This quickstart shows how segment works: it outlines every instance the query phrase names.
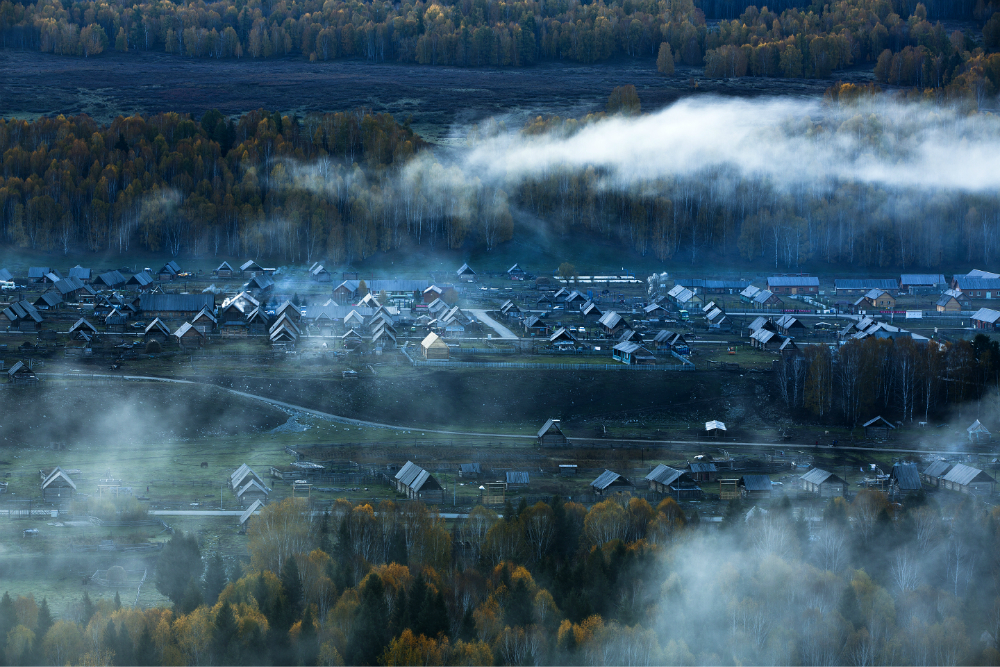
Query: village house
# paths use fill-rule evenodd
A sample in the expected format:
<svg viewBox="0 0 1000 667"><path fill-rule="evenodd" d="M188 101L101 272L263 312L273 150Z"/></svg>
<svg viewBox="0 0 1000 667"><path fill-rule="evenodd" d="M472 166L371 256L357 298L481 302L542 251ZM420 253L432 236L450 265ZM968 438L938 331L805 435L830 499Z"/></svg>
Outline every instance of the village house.
<svg viewBox="0 0 1000 667"><path fill-rule="evenodd" d="M866 439L871 440L887 440L891 430L895 430L895 426L881 416L877 416L863 424Z"/></svg>
<svg viewBox="0 0 1000 667"><path fill-rule="evenodd" d="M28 282L35 283L41 283L45 281L46 277L51 271L51 267L29 267L28 276Z"/></svg>
<svg viewBox="0 0 1000 667"><path fill-rule="evenodd" d="M236 491L236 496L241 507L248 507L258 502L263 504L267 501L270 491L270 489L257 479L250 479Z"/></svg>
<svg viewBox="0 0 1000 667"><path fill-rule="evenodd" d="M191 324L197 329L204 334L213 333L218 325L215 316L207 308L203 308L191 321Z"/></svg>
<svg viewBox="0 0 1000 667"><path fill-rule="evenodd" d="M142 294L133 303L145 317L158 317L165 320L188 320L204 309L214 313L215 307L215 294Z"/></svg>
<svg viewBox="0 0 1000 667"><path fill-rule="evenodd" d="M768 290L760 290L753 298L751 305L754 309L772 310L776 309L780 309L784 307L783 301L775 294Z"/></svg>
<svg viewBox="0 0 1000 667"><path fill-rule="evenodd" d="M467 281L475 281L476 273L467 263L463 263L463 264L456 272L459 279Z"/></svg>
<svg viewBox="0 0 1000 667"><path fill-rule="evenodd" d="M212 272L218 278L232 278L234 274L234 270L228 261L224 261Z"/></svg>
<svg viewBox="0 0 1000 667"><path fill-rule="evenodd" d="M21 361L17 361L6 371L8 383L15 384L34 384L38 382L38 378L33 371L30 365L26 365Z"/></svg>
<svg viewBox="0 0 1000 667"><path fill-rule="evenodd" d="M1000 322L1000 311L987 308L981 308L971 317L974 327L977 329L992 331L996 331Z"/></svg>
<svg viewBox="0 0 1000 667"><path fill-rule="evenodd" d="M889 483L890 489L894 495L902 495L904 496L918 494L922 489L922 483L915 463L911 463L895 462L889 476Z"/></svg>
<svg viewBox="0 0 1000 667"><path fill-rule="evenodd" d="M405 465L397 472L394 479L397 491L412 500L420 500L426 503L442 503L444 490L438 481L427 471L408 460Z"/></svg>
<svg viewBox="0 0 1000 667"><path fill-rule="evenodd" d="M1000 278L992 278L961 276L954 276L952 282L952 288L960 291L968 297L979 299L993 299L1000 298Z"/></svg>
<svg viewBox="0 0 1000 667"><path fill-rule="evenodd" d="M517 263L510 268L506 272L508 277L512 280L524 280L527 278L527 274Z"/></svg>
<svg viewBox="0 0 1000 667"><path fill-rule="evenodd" d="M847 482L836 475L818 468L814 468L800 477L804 493L813 493L824 498L847 495Z"/></svg>
<svg viewBox="0 0 1000 667"><path fill-rule="evenodd" d="M558 348L575 348L578 344L578 339L564 327L554 332L548 339L550 344L551 345Z"/></svg>
<svg viewBox="0 0 1000 667"><path fill-rule="evenodd" d="M799 294L817 294L819 286L819 279L816 277L800 275L788 275L784 276L772 276L767 279L767 289L774 294L796 295Z"/></svg>
<svg viewBox="0 0 1000 667"><path fill-rule="evenodd" d="M968 297L958 290L946 290L935 303L935 310L940 313L957 313L965 309L971 308L971 303Z"/></svg>
<svg viewBox="0 0 1000 667"><path fill-rule="evenodd" d="M328 283L332 282L332 275L322 264L317 262L310 268L309 273L311 279L320 283Z"/></svg>
<svg viewBox="0 0 1000 667"><path fill-rule="evenodd" d="M176 261L171 260L164 265L157 273L157 279L161 281L166 281L173 280L179 276L182 272L180 267Z"/></svg>
<svg viewBox="0 0 1000 667"><path fill-rule="evenodd" d="M709 482L714 481L717 477L718 472L715 464L711 462L690 462L687 467L688 474L697 482Z"/></svg>
<svg viewBox="0 0 1000 667"><path fill-rule="evenodd" d="M612 349L612 357L616 360L628 365L654 365L656 362L655 356L647 349L637 342L624 342L616 344Z"/></svg>
<svg viewBox="0 0 1000 667"><path fill-rule="evenodd" d="M78 264L69 270L68 274L68 278L76 278L85 284L91 283L92 275L92 269L83 267Z"/></svg>
<svg viewBox="0 0 1000 667"><path fill-rule="evenodd" d="M132 288L140 292L148 289L152 289L155 285L155 281L151 275L144 271L131 276L125 283L125 288Z"/></svg>
<svg viewBox="0 0 1000 667"><path fill-rule="evenodd" d="M42 294L33 304L39 310L52 310L56 309L64 303L62 297L58 292L50 291Z"/></svg>
<svg viewBox="0 0 1000 667"><path fill-rule="evenodd" d="M205 337L203 333L197 329L188 322L184 322L178 329L173 332L172 337L182 348L187 348L202 347L205 341Z"/></svg>
<svg viewBox="0 0 1000 667"><path fill-rule="evenodd" d="M26 300L12 303L2 311L3 320L1 322L5 321L8 328L24 332L39 331L43 322L43 316L33 304Z"/></svg>
<svg viewBox="0 0 1000 667"><path fill-rule="evenodd" d="M634 485L624 476L609 470L605 470L589 485L594 495L603 497L612 494L635 490Z"/></svg>
<svg viewBox="0 0 1000 667"><path fill-rule="evenodd" d="M977 419L967 428L967 432L970 442L974 444L982 444L989 443L992 438L990 431Z"/></svg>
<svg viewBox="0 0 1000 667"><path fill-rule="evenodd" d="M546 323L543 320L536 316L531 316L521 321L526 334L533 337L538 336L546 336L550 333L550 329Z"/></svg>
<svg viewBox="0 0 1000 667"><path fill-rule="evenodd" d="M459 477L465 479L477 479L481 476L482 472L480 463L476 462L464 463L459 465Z"/></svg>
<svg viewBox="0 0 1000 667"><path fill-rule="evenodd" d="M240 275L244 278L254 278L265 274L265 269L252 260L248 260L241 265L240 270Z"/></svg>
<svg viewBox="0 0 1000 667"><path fill-rule="evenodd" d="M537 432L537 445L544 447L566 447L568 444L568 440L561 430L560 425L560 420L549 418Z"/></svg>
<svg viewBox="0 0 1000 667"><path fill-rule="evenodd" d="M685 471L677 470L665 465L660 464L647 474L645 478L651 491L680 500L699 498L704 494L696 481Z"/></svg>
<svg viewBox="0 0 1000 667"><path fill-rule="evenodd" d="M880 289L871 289L853 303L855 309L891 309L895 307L896 300L892 295L885 291Z"/></svg>
<svg viewBox="0 0 1000 667"><path fill-rule="evenodd" d="M439 336L435 333L431 331L421 342L421 354L425 359L434 360L445 360L449 359L449 350L446 342Z"/></svg>
<svg viewBox="0 0 1000 667"><path fill-rule="evenodd" d="M81 339L80 333L86 335L86 340L90 340L99 333L97 330L89 321L84 318L80 318L70 327L68 332L75 341Z"/></svg>
<svg viewBox="0 0 1000 667"><path fill-rule="evenodd" d="M629 325L616 311L608 311L597 321L604 335L613 336L618 334Z"/></svg>
<svg viewBox="0 0 1000 667"><path fill-rule="evenodd" d="M773 333L777 333L777 327L771 318L763 316L758 316L747 327L752 335L754 333L762 329L770 331Z"/></svg>
<svg viewBox="0 0 1000 667"><path fill-rule="evenodd" d="M995 480L982 470L964 464L958 463L940 478L940 488L973 495L992 495L995 487Z"/></svg>
<svg viewBox="0 0 1000 667"><path fill-rule="evenodd" d="M752 348L769 351L777 352L786 339L786 338L764 328L759 329L750 336L750 343Z"/></svg>
<svg viewBox="0 0 1000 667"><path fill-rule="evenodd" d="M508 489L519 489L528 488L530 481L530 476L528 472L507 471L505 477L506 483Z"/></svg>
<svg viewBox="0 0 1000 667"><path fill-rule="evenodd" d="M748 280L693 279L680 278L675 281L676 286L677 284L689 289L696 294L738 294L750 284Z"/></svg>
<svg viewBox="0 0 1000 667"><path fill-rule="evenodd" d="M906 292L912 295L930 294L941 291L947 288L947 282L943 274L902 274L899 283L899 288L901 292Z"/></svg>
<svg viewBox="0 0 1000 667"><path fill-rule="evenodd" d="M742 490L742 494L748 499L766 499L772 497L773 485L771 480L768 475L759 474L743 475L738 481L738 485Z"/></svg>
<svg viewBox="0 0 1000 667"><path fill-rule="evenodd" d="M144 334L144 338L145 342L156 341L162 345L170 341L171 333L166 324L159 318L155 318L145 327Z"/></svg>
<svg viewBox="0 0 1000 667"><path fill-rule="evenodd" d="M756 295L761 291L761 288L757 287L753 285L748 285L745 289L740 292L740 298L741 302L746 303L751 303Z"/></svg>

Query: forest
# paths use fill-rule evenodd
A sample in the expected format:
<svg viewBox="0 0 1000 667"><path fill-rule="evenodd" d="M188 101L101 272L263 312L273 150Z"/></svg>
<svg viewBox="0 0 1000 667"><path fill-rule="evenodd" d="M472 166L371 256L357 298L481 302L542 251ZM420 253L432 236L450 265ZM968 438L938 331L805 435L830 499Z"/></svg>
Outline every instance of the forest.
<svg viewBox="0 0 1000 667"><path fill-rule="evenodd" d="M434 511L417 502L356 504L341 500L317 517L300 498L267 505L248 532L249 559L226 568L219 555L202 554L194 536L174 535L163 550L154 585L174 602L171 608L134 609L116 599L92 602L86 592L66 617L54 618L45 600L0 598L0 653L8 664L70 664L527 665L560 664L616 665L687 664L920 665L996 664L1000 613L1000 511L985 508L969 495L946 510L924 495L895 505L880 491L864 490L848 502L840 497L829 500L818 528L794 517L788 498L777 499L747 515L750 506L732 500L720 528L709 527L668 497L655 507L645 500L619 494L586 508L563 500L506 506L501 514L479 505L449 529Z"/></svg>
<svg viewBox="0 0 1000 667"><path fill-rule="evenodd" d="M953 342L928 341L918 342L909 337L850 340L838 349L835 356L825 344L804 346L802 356L785 356L780 363L777 380L781 398L789 409L803 412L814 419L842 424L852 429L877 414L895 417L902 421L928 421L929 415L945 416L951 414L961 420L963 410L973 418L993 412L1000 393L1000 344L981 333L971 340L960 339Z"/></svg>
<svg viewBox="0 0 1000 667"><path fill-rule="evenodd" d="M879 65L880 82L940 89L974 68L985 53L1000 47L1000 17L995 0L935 0L925 4L907 0L839 0L825 4L780 0L762 8L740 0L624 0L581 3L574 0L446 0L442 2L361 3L338 0L314 0L179 2L148 0L126 6L95 0L36 0L32 2L0 1L0 46L90 58L107 50L163 52L202 58L265 58L295 56L314 62L353 57L373 61L480 67L524 67L540 61L600 62L616 57L657 59L659 70L671 75L675 62L704 67L707 77L827 77L835 70L855 64ZM941 19L973 20L983 28L982 38L942 27Z"/></svg>

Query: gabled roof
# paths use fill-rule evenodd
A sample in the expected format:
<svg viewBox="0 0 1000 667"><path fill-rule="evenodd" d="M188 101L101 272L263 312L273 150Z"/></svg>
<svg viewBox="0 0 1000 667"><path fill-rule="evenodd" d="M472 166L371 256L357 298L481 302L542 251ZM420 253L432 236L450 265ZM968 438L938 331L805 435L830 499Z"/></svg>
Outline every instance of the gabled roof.
<svg viewBox="0 0 1000 667"><path fill-rule="evenodd" d="M862 425L866 428L875 425L879 422L892 429L897 428L887 420L881 416L877 416Z"/></svg>
<svg viewBox="0 0 1000 667"><path fill-rule="evenodd" d="M13 276L8 269L2 268L4 269L0 269L0 281L13 281Z"/></svg>
<svg viewBox="0 0 1000 667"><path fill-rule="evenodd" d="M217 268L215 271L217 272L226 270L233 271L232 267L228 261L223 261Z"/></svg>
<svg viewBox="0 0 1000 667"><path fill-rule="evenodd" d="M200 331L198 329L194 328L192 324L188 322L184 322L172 335L178 338L181 338L193 332L198 336L204 337L204 334Z"/></svg>
<svg viewBox="0 0 1000 667"><path fill-rule="evenodd" d="M761 290L753 297L753 301L756 303L764 304L774 296L773 292L766 290Z"/></svg>
<svg viewBox="0 0 1000 667"><path fill-rule="evenodd" d="M996 324L999 319L1000 321L1000 312L989 308L980 308L971 318L975 320L992 324Z"/></svg>
<svg viewBox="0 0 1000 667"><path fill-rule="evenodd" d="M563 436L563 434L559 425L561 420L549 418L537 432L537 437L541 437L551 431L554 431Z"/></svg>
<svg viewBox="0 0 1000 667"><path fill-rule="evenodd" d="M47 307L51 308L63 303L62 297L59 293L50 291L42 294L36 302L36 304L40 301L44 303Z"/></svg>
<svg viewBox="0 0 1000 667"><path fill-rule="evenodd" d="M959 463L954 466L943 478L946 481L961 485L967 485L973 482L994 482L993 478L979 469Z"/></svg>
<svg viewBox="0 0 1000 667"><path fill-rule="evenodd" d="M261 307L254 308L247 316L246 320L248 324L259 324L264 326L268 326L270 322L270 317Z"/></svg>
<svg viewBox="0 0 1000 667"><path fill-rule="evenodd" d="M231 479L230 486L236 488L245 484L248 477L255 479L263 486L263 480L248 466L244 463L231 474Z"/></svg>
<svg viewBox="0 0 1000 667"><path fill-rule="evenodd" d="M297 335L301 335L301 331L294 321L294 320L289 317L287 313L283 313L269 326L269 331L272 332L276 331L280 327L286 327L291 330Z"/></svg>
<svg viewBox="0 0 1000 667"><path fill-rule="evenodd" d="M152 276L144 270L142 272L135 274L126 281L126 285L136 285L143 287L153 284L154 280Z"/></svg>
<svg viewBox="0 0 1000 667"><path fill-rule="evenodd" d="M653 342L658 343L667 342L668 344L674 336L674 332L667 330L659 330L653 338Z"/></svg>
<svg viewBox="0 0 1000 667"><path fill-rule="evenodd" d="M890 474L890 478L895 480L898 486L902 490L920 490L922 487L918 471L915 463L895 463Z"/></svg>
<svg viewBox="0 0 1000 667"><path fill-rule="evenodd" d="M933 286L946 283L944 275L940 274L901 274L900 285L921 286Z"/></svg>
<svg viewBox="0 0 1000 667"><path fill-rule="evenodd" d="M22 361L16 361L7 371L8 377L12 378L22 371L29 374L34 375L30 368L28 368Z"/></svg>
<svg viewBox="0 0 1000 667"><path fill-rule="evenodd" d="M243 271L253 270L254 271L263 271L263 268L259 266L256 262L252 260L248 260L241 265L240 270Z"/></svg>
<svg viewBox="0 0 1000 667"><path fill-rule="evenodd" d="M463 263L463 264L457 271L457 275L475 275L476 273L467 263Z"/></svg>
<svg viewBox="0 0 1000 667"><path fill-rule="evenodd" d="M289 341L295 341L299 334L288 325L293 324L289 321L285 321L278 326L271 328L269 335L269 339L272 343L280 340Z"/></svg>
<svg viewBox="0 0 1000 667"><path fill-rule="evenodd" d="M144 333L147 335L157 330L167 336L170 336L170 331L166 324L158 317L157 317L145 327Z"/></svg>
<svg viewBox="0 0 1000 667"><path fill-rule="evenodd" d="M750 336L751 339L756 340L762 344L768 344L777 334L761 327Z"/></svg>
<svg viewBox="0 0 1000 667"><path fill-rule="evenodd" d="M745 489L750 492L761 491L771 491L773 486L769 475L755 474L750 475L745 475L741 478Z"/></svg>
<svg viewBox="0 0 1000 667"><path fill-rule="evenodd" d="M899 285L896 280L892 279L863 278L859 279L835 279L835 290L869 290L873 289L892 290L899 290Z"/></svg>
<svg viewBox="0 0 1000 667"><path fill-rule="evenodd" d="M214 294L144 294L139 297L139 307L141 311L150 312L182 312L197 313L203 309L214 309L215 299Z"/></svg>
<svg viewBox="0 0 1000 667"><path fill-rule="evenodd" d="M103 284L109 287L112 287L126 283L126 279L123 274L116 270L112 271L106 272L99 275L95 280L95 281Z"/></svg>
<svg viewBox="0 0 1000 667"><path fill-rule="evenodd" d="M645 478L645 480L655 482L662 485L668 486L685 474L683 471L677 470L666 465L660 464L655 467Z"/></svg>
<svg viewBox="0 0 1000 667"><path fill-rule="evenodd" d="M213 323L217 323L217 320L210 310L204 308L192 319L192 323L196 322L200 319L207 319Z"/></svg>
<svg viewBox="0 0 1000 667"><path fill-rule="evenodd" d="M57 466L46 478L41 484L41 488L44 490L60 479L64 481L67 485L76 490L76 485L68 475Z"/></svg>
<svg viewBox="0 0 1000 667"><path fill-rule="evenodd" d="M264 275L257 275L248 282L246 286L247 289L253 289L264 290L273 287L275 283L270 276Z"/></svg>
<svg viewBox="0 0 1000 667"><path fill-rule="evenodd" d="M515 264L509 269L507 271L508 274L515 273L524 273L524 270L520 268L518 264Z"/></svg>
<svg viewBox="0 0 1000 667"><path fill-rule="evenodd" d="M69 333L73 333L79 330L88 330L92 333L97 333L97 329L90 323L84 318L80 318L69 328Z"/></svg>
<svg viewBox="0 0 1000 667"><path fill-rule="evenodd" d="M800 477L802 481L818 485L822 484L828 481L843 481L837 476L830 472L818 468L814 468Z"/></svg>
<svg viewBox="0 0 1000 667"><path fill-rule="evenodd" d="M40 279L45 277L52 270L48 267L29 267L28 276L31 279Z"/></svg>
<svg viewBox="0 0 1000 667"><path fill-rule="evenodd" d="M600 490L604 490L620 481L622 485L631 486L631 482L623 476L610 470L606 470L589 485L592 487Z"/></svg>
<svg viewBox="0 0 1000 667"><path fill-rule="evenodd" d="M264 503L260 499L256 499L241 515L239 521L239 525L245 524L255 512L263 507Z"/></svg>
<svg viewBox="0 0 1000 667"><path fill-rule="evenodd" d="M967 432L971 434L976 433L983 433L989 435L990 433L988 429L977 419L974 423L967 428Z"/></svg>
<svg viewBox="0 0 1000 667"><path fill-rule="evenodd" d="M447 345L443 339L435 333L431 331L421 342L421 348L440 347Z"/></svg>
<svg viewBox="0 0 1000 667"><path fill-rule="evenodd" d="M181 271L180 267L176 261L169 261L160 269L159 274L165 274L176 275L180 273Z"/></svg>
<svg viewBox="0 0 1000 667"><path fill-rule="evenodd" d="M354 320L360 324L364 324L364 317L355 310L352 310L343 317L343 321L346 326L349 320Z"/></svg>
<svg viewBox="0 0 1000 667"><path fill-rule="evenodd" d="M923 474L932 477L941 477L947 473L951 468L953 464L946 461L938 460L933 462L924 470Z"/></svg>
<svg viewBox="0 0 1000 667"><path fill-rule="evenodd" d="M963 291L970 290L995 290L1000 289L1000 278L985 278L962 276L955 276L954 280L958 289Z"/></svg>
<svg viewBox="0 0 1000 667"><path fill-rule="evenodd" d="M269 495L270 489L259 482L255 479L251 479L236 492L237 497L241 497L249 491L256 490L265 494L265 496Z"/></svg>
<svg viewBox="0 0 1000 667"><path fill-rule="evenodd" d="M85 286L79 277L71 276L71 277L61 280L55 282L54 285L61 295L65 295L84 289Z"/></svg>
<svg viewBox="0 0 1000 667"><path fill-rule="evenodd" d="M622 322L622 318L616 311L609 311L604 313L598 321L598 323L610 329L615 328L618 324Z"/></svg>
<svg viewBox="0 0 1000 667"><path fill-rule="evenodd" d="M748 285L739 295L746 298L751 298L761 291L762 289L752 285Z"/></svg>
<svg viewBox="0 0 1000 667"><path fill-rule="evenodd" d="M692 473L706 473L717 472L717 469L714 463L697 462L689 463L689 468Z"/></svg>
<svg viewBox="0 0 1000 667"><path fill-rule="evenodd" d="M464 474L481 474L481 465L477 462L472 463L466 463L460 464L460 472Z"/></svg>
<svg viewBox="0 0 1000 667"><path fill-rule="evenodd" d="M575 336L571 333L564 327L562 327L553 333L548 339L551 344L560 340L569 340L573 342L578 342Z"/></svg>
<svg viewBox="0 0 1000 667"><path fill-rule="evenodd" d="M711 420L705 423L705 431L716 430L720 430L724 431L727 430L724 422L717 420Z"/></svg>

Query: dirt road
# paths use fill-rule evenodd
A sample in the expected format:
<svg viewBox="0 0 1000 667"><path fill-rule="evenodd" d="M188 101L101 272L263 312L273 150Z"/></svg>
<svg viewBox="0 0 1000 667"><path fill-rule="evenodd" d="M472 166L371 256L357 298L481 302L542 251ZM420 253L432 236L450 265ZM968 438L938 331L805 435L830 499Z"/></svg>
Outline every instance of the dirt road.
<svg viewBox="0 0 1000 667"><path fill-rule="evenodd" d="M486 310L480 309L467 309L472 313L482 322L497 332L502 339L510 339L517 340L518 338L514 333L507 328L496 321L488 315Z"/></svg>

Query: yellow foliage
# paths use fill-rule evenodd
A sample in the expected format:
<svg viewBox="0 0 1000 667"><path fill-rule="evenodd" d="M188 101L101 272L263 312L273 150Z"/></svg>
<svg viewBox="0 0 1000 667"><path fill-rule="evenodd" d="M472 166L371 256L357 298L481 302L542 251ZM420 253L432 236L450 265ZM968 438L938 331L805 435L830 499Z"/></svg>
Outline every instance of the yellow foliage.
<svg viewBox="0 0 1000 667"><path fill-rule="evenodd" d="M380 663L389 667L415 665L444 665L443 655L447 653L448 647L448 638L443 636L440 642L434 639L428 638L423 635L415 636L410 629L406 629L399 637L392 640L380 658Z"/></svg>
<svg viewBox="0 0 1000 667"><path fill-rule="evenodd" d="M398 592L400 588L408 588L412 578L409 567L393 562L394 563L384 564L376 567L374 571L378 574L386 588L391 590L394 595ZM432 568L427 568L432 571Z"/></svg>
<svg viewBox="0 0 1000 667"><path fill-rule="evenodd" d="M319 664L325 667L342 667L344 663L342 656L332 642L325 642L321 647L319 657Z"/></svg>

